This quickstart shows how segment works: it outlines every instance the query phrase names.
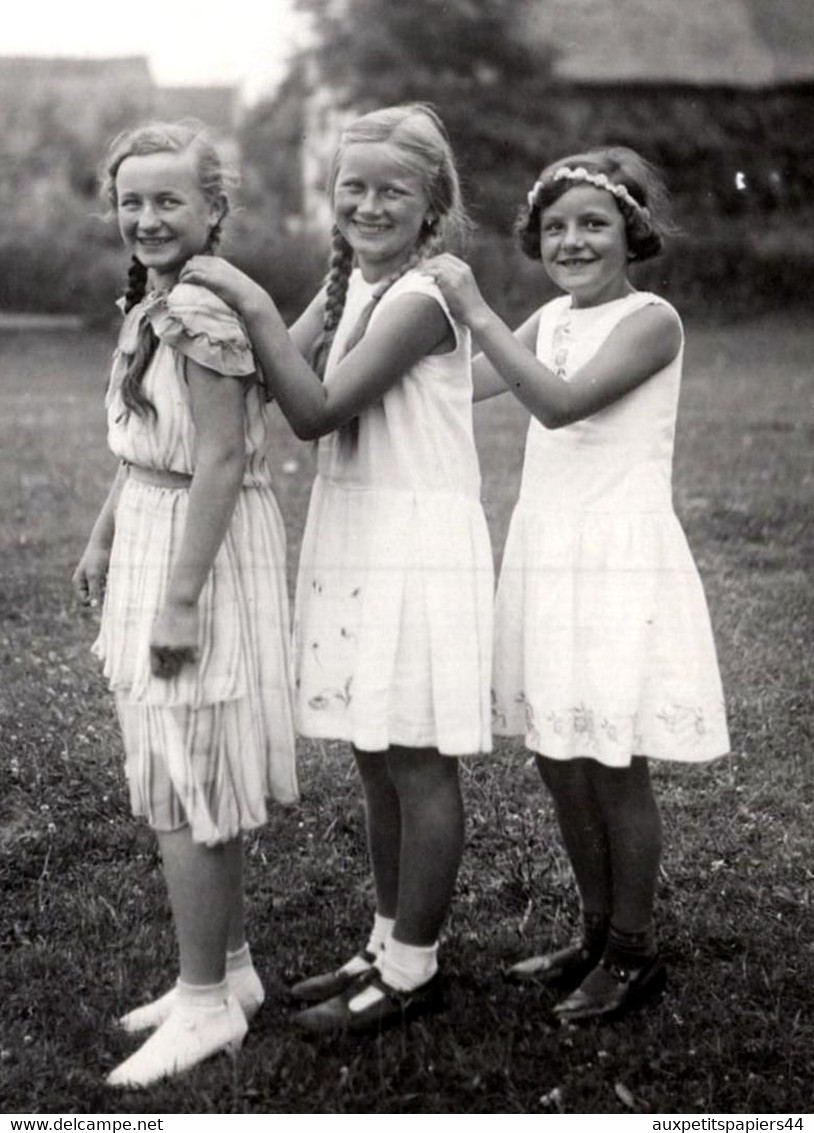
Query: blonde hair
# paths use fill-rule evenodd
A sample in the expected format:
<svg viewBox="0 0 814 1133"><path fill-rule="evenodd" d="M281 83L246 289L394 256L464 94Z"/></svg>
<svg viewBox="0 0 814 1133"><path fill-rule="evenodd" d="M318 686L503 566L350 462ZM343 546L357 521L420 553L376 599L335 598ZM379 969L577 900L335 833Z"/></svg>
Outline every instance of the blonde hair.
<svg viewBox="0 0 814 1133"><path fill-rule="evenodd" d="M668 192L660 172L635 151L624 146L605 146L562 158L547 166L540 174L533 202L521 208L515 228L523 252L531 259L540 259L541 216L543 211L578 183L567 178L555 179L554 175L561 169L582 169L591 174L604 174L612 184L623 186L640 208L633 207L615 195L614 199L624 220L628 249L631 259L639 261L657 256L664 249L665 237L677 231L672 221Z"/></svg>
<svg viewBox="0 0 814 1133"><path fill-rule="evenodd" d="M442 121L433 108L424 103L412 103L377 110L361 116L345 127L330 166L327 189L332 202L341 164L348 148L359 143L387 143L399 149L403 165L421 180L434 218L423 225L413 251L401 266L378 284L347 341L346 352L358 343L364 335L376 305L395 282L422 260L447 248L461 245L470 226L463 204L458 175L449 139ZM326 304L322 331L314 345L310 361L317 374L323 378L329 352L344 309L353 261L353 249L334 226L326 289Z"/></svg>
<svg viewBox="0 0 814 1133"><path fill-rule="evenodd" d="M228 190L237 183L237 176L225 163L218 149L201 122L193 119L185 119L175 122L153 122L124 131L112 139L101 168L100 194L114 212L118 207L117 176L120 167L127 158L161 153L194 154L199 189L207 203L222 203L218 221L212 226L204 251L213 252L221 238L221 227L230 209ZM156 336L148 320L144 320L140 328L134 353L121 356L126 369L120 387L127 413L133 412L138 416L155 415L155 408L141 388L144 375L157 346ZM140 302L146 292L147 269L134 255L130 266L124 305L125 313Z"/></svg>

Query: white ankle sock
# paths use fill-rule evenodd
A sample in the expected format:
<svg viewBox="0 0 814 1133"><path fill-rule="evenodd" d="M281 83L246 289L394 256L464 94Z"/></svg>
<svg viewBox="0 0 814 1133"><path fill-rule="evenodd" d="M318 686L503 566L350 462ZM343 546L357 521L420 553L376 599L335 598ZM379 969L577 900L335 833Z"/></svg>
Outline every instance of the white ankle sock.
<svg viewBox="0 0 814 1133"><path fill-rule="evenodd" d="M376 913L374 917L374 923L366 947L367 951L378 957L385 948L392 936L395 920Z"/></svg>
<svg viewBox="0 0 814 1133"><path fill-rule="evenodd" d="M376 957L378 963L390 939L395 921L376 913L370 935L364 949ZM355 955L351 959L341 966L339 970L355 976L371 968L371 963L361 955Z"/></svg>
<svg viewBox="0 0 814 1133"><path fill-rule="evenodd" d="M185 983L180 977L177 982L177 1004L179 1008L188 1009L211 1009L223 1007L229 994L229 989L226 979L218 983L202 985Z"/></svg>
<svg viewBox="0 0 814 1133"><path fill-rule="evenodd" d="M226 956L226 971L230 972L239 970L243 968L252 966L252 959L248 942L245 942L240 949L233 951L227 951Z"/></svg>
<svg viewBox="0 0 814 1133"><path fill-rule="evenodd" d="M430 946L415 946L404 943L391 937L378 965L385 983L399 991L409 991L429 981L435 974L438 969L437 955L438 947L437 942Z"/></svg>

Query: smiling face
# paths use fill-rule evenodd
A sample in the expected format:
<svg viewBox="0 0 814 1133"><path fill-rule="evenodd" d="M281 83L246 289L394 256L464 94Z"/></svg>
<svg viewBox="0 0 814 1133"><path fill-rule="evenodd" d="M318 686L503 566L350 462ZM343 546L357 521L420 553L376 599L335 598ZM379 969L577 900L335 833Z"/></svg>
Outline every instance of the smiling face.
<svg viewBox="0 0 814 1133"><path fill-rule="evenodd" d="M574 307L591 307L623 296L634 290L628 279L628 247L624 220L612 194L600 188L585 184L570 188L542 212L540 241L541 257L547 273L555 284L572 296Z"/></svg>
<svg viewBox="0 0 814 1133"><path fill-rule="evenodd" d="M200 187L194 152L187 151L183 153L163 152L126 157L118 168L115 181L118 224L124 243L150 272L152 284L160 288L172 286L185 262L205 249L213 228L221 217L223 202L207 200Z"/></svg>
<svg viewBox="0 0 814 1133"><path fill-rule="evenodd" d="M398 146L385 142L359 143L348 145L340 163L333 191L333 204L335 223L356 254L364 278L369 282L377 282L393 272L403 263L417 243L424 222L433 216L422 178L407 168Z"/></svg>

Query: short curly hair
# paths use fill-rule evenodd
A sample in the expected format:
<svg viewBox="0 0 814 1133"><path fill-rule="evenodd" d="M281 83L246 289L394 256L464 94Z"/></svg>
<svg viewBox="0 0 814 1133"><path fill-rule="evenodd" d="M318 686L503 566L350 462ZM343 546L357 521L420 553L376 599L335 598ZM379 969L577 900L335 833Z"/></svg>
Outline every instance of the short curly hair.
<svg viewBox="0 0 814 1133"><path fill-rule="evenodd" d="M658 256L664 248L665 238L676 231L672 219L668 192L659 171L632 149L620 145L596 148L560 159L544 168L538 179L539 188L533 204L521 207L515 226L515 231L524 254L534 260L541 260L541 216L545 209L579 183L565 178L554 180L554 174L561 168L582 168L591 174L604 174L612 183L624 186L633 198L646 212L633 208L622 199L612 196L624 220L629 254L632 260L641 261Z"/></svg>

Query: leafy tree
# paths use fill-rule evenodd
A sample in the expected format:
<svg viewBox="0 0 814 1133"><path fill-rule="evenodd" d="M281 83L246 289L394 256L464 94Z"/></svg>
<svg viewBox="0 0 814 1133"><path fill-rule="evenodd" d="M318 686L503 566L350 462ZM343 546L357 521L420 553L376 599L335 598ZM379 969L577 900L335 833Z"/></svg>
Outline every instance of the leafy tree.
<svg viewBox="0 0 814 1133"><path fill-rule="evenodd" d="M302 63L295 63L273 99L259 102L249 111L240 128L239 137L243 161L255 172L259 182L259 195L265 197L281 222L287 216L298 213L301 205L302 187L301 169L298 157L304 129L304 101L306 94Z"/></svg>
<svg viewBox="0 0 814 1133"><path fill-rule="evenodd" d="M363 111L379 106L417 100L432 102L447 126L463 175L467 198L481 224L505 229L511 224L523 186L533 179L543 160L540 138L553 131L546 108L546 91L551 75L553 50L529 38L525 16L538 0L298 0L298 7L312 16L315 42L301 53L301 61L308 61L307 69L333 92L336 105Z"/></svg>

